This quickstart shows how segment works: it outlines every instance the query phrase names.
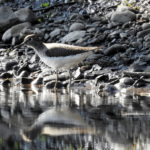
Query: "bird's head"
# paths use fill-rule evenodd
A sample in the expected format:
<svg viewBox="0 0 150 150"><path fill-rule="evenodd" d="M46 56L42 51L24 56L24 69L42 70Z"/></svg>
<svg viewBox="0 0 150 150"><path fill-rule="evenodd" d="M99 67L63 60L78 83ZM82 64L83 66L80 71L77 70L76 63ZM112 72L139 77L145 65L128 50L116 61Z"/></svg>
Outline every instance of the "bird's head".
<svg viewBox="0 0 150 150"><path fill-rule="evenodd" d="M38 35L34 34L29 34L31 35L27 35L24 39L22 43L16 46L16 48L22 46L22 45L26 45L30 47L34 47L34 46L39 44L40 42L41 44L41 41Z"/></svg>
<svg viewBox="0 0 150 150"><path fill-rule="evenodd" d="M23 39L25 40L21 43L29 46L30 46L34 44L35 43L39 42L40 40L38 36L34 34L30 34L32 35L28 35Z"/></svg>

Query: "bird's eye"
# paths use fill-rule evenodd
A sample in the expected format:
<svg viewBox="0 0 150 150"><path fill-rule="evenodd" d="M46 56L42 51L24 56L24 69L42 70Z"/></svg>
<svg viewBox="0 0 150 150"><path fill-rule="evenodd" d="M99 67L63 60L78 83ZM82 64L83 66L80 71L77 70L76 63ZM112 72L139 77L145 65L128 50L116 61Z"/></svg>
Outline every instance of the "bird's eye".
<svg viewBox="0 0 150 150"><path fill-rule="evenodd" d="M29 41L32 41L33 38L29 38Z"/></svg>

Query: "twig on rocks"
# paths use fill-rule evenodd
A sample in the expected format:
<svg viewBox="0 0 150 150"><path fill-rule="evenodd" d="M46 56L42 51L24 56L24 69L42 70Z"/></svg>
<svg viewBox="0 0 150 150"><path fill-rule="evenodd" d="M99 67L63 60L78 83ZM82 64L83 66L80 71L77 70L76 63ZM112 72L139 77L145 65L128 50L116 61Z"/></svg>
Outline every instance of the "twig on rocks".
<svg viewBox="0 0 150 150"><path fill-rule="evenodd" d="M133 77L142 77L140 76L146 77L150 77L150 73L148 72L129 72L125 71L124 73L123 71L124 75L125 75Z"/></svg>

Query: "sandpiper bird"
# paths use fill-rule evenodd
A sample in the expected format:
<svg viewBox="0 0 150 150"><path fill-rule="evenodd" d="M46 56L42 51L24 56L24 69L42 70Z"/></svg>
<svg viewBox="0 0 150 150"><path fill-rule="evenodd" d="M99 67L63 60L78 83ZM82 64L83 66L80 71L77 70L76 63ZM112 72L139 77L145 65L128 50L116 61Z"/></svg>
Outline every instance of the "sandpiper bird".
<svg viewBox="0 0 150 150"><path fill-rule="evenodd" d="M101 48L99 47L83 47L70 45L58 43L44 43L40 40L38 36L34 34L30 34L32 35L27 35L24 39L23 43L21 43L21 45L24 44L34 49L37 54L44 63L56 71L56 76L57 74L56 80L55 87L57 86L58 76L58 71L62 69L66 69L70 70L73 67L81 62L86 58L93 53L94 50L98 50ZM71 81L71 78L70 79Z"/></svg>

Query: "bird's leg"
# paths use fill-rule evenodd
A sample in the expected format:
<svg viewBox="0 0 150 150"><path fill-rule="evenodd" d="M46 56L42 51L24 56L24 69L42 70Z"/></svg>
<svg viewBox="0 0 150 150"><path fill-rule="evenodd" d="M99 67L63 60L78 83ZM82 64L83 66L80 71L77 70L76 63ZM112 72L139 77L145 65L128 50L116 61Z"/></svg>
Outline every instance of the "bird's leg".
<svg viewBox="0 0 150 150"><path fill-rule="evenodd" d="M72 75L72 73L70 69L69 70L69 89L71 87Z"/></svg>
<svg viewBox="0 0 150 150"><path fill-rule="evenodd" d="M54 88L56 92L58 80L58 70L56 70L56 79Z"/></svg>

